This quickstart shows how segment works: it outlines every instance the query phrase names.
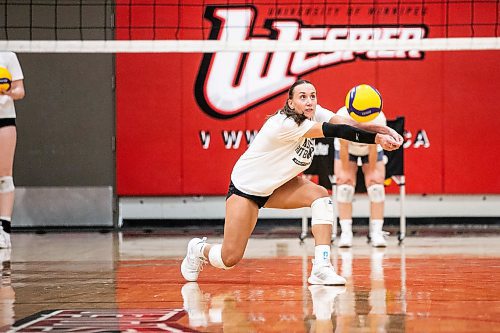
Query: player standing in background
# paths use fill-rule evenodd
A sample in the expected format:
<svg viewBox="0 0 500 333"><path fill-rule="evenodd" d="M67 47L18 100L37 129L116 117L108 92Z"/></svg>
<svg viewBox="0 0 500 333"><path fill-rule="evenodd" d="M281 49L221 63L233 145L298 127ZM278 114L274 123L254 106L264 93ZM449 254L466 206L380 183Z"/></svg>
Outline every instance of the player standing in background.
<svg viewBox="0 0 500 333"><path fill-rule="evenodd" d="M268 118L250 146L234 165L226 201L226 214L224 230L224 238L222 244L207 244L205 239L194 238L188 243L187 254L181 265L181 273L187 281L196 281L204 263L208 261L212 266L223 269L230 269L242 259L249 239L258 220L258 215L260 207L284 209L311 207L312 213L312 231L315 241L315 253L311 274L307 281L311 284L342 285L346 282L344 278L336 274L330 259L333 209L329 194L324 187L297 176L311 165L315 147L314 138L329 137L337 137L367 143L379 143L388 150L396 150L404 141L398 133L386 126L359 124L348 118L337 116L332 112L317 105L316 88L307 80L299 80L290 87L284 107Z"/></svg>
<svg viewBox="0 0 500 333"><path fill-rule="evenodd" d="M373 247L384 247L387 245L382 228L384 221L384 212L385 190L384 186L385 174L385 165L383 148L377 144L367 144L336 138L334 142L335 151L334 162L334 172L336 177L337 187L337 191L336 196L339 219L341 227L341 234L338 247L351 247L353 238L352 227L352 203L355 191L358 167L362 167L370 205L369 237ZM364 124L373 124L384 126L387 124L385 114L381 111L371 120L364 122ZM347 107L343 107L337 111L337 115L348 117L354 113L348 111L350 104L346 102ZM366 84L358 87L368 87ZM354 114L354 118L363 119L358 117ZM349 92L346 100L349 100Z"/></svg>
<svg viewBox="0 0 500 333"><path fill-rule="evenodd" d="M22 99L25 94L22 69L15 53L11 52L0 52L0 67L7 69L11 76L11 85L9 90L0 90L0 221L1 225L0 230L0 248L11 248L10 234L11 228L11 220L14 202L13 164L17 138L16 123L16 117L14 101Z"/></svg>

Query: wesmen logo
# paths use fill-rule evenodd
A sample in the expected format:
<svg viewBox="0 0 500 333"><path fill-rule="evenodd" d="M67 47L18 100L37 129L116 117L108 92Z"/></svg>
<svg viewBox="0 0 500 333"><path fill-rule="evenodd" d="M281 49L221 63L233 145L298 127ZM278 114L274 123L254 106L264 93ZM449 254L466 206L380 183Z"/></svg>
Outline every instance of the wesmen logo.
<svg viewBox="0 0 500 333"><path fill-rule="evenodd" d="M204 54L195 85L195 95L198 103L204 112L215 118L226 119L234 117L284 92L298 77L321 68L353 61L357 58L368 60L381 59L423 59L423 51L367 51L361 52L339 51L326 53L288 52L267 53L263 52L221 52ZM204 17L211 21L212 27L209 39L233 42L264 39L282 41L313 40L321 39L333 43L337 40L354 40L421 39L425 37L427 29L424 25L399 27L395 26L304 26L299 20L269 19L265 21L264 28L270 32L266 35L253 34L257 11L253 6L226 7L208 6Z"/></svg>

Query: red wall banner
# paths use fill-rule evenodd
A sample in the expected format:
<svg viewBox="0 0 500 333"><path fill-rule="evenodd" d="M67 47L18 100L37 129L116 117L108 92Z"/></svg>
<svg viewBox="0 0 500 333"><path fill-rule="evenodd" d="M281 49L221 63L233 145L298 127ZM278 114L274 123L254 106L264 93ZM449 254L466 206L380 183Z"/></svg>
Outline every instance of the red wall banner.
<svg viewBox="0 0 500 333"><path fill-rule="evenodd" d="M116 54L117 151L117 191L119 196L222 195L226 193L232 167L269 115L284 105L288 87L299 78L310 80L317 88L319 104L333 111L341 107L349 88L362 83L372 84L382 93L387 118L404 116L406 120L405 167L408 193L449 194L477 194L500 193L500 175L496 160L500 153L498 86L500 79L500 51L399 52L342 52L308 54L304 52L249 52ZM378 3L327 4L295 5L290 0L268 5L260 1L244 5L231 1L222 7L183 0L181 10L173 10L168 1L156 0L156 6L120 6L121 1L117 1L117 39L226 39L232 41L251 39L277 39L282 40L321 39L333 42L338 39L400 39L469 36L471 26L451 24L470 20L470 4L455 4L463 10L451 10L445 15L446 8L440 3L419 5L404 0L397 5ZM473 11L476 22L488 22L495 19L495 3L490 9L487 4ZM475 36L495 36L494 28L483 24L473 28ZM130 25L138 27L133 29L119 29ZM150 23L154 16L156 28Z"/></svg>

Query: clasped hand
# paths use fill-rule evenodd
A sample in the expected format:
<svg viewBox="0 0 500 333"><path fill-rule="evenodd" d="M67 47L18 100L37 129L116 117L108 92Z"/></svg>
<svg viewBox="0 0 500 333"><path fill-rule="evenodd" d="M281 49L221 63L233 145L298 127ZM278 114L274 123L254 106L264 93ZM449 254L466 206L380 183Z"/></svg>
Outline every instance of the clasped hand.
<svg viewBox="0 0 500 333"><path fill-rule="evenodd" d="M395 132L394 133L388 134L382 134L378 133L375 138L376 143L381 145L384 150L390 151L398 149L403 143L403 139L402 136Z"/></svg>

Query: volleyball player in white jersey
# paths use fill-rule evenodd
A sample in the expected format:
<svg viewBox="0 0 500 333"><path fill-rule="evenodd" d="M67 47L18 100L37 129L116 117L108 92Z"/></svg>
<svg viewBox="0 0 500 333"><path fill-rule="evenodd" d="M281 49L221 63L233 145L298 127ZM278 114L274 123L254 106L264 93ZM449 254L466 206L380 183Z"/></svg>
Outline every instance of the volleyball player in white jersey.
<svg viewBox="0 0 500 333"><path fill-rule="evenodd" d="M290 87L285 107L269 117L247 150L236 163L233 170L226 202L226 211L223 244L207 244L205 239L194 238L188 243L187 254L181 265L181 273L187 281L196 281L204 263L209 262L212 266L223 269L230 269L242 259L250 236L257 222L259 208L264 207L268 208L291 209L311 206L312 214L312 231L315 241L315 256L311 274L308 280L311 284L345 285L345 279L336 274L330 260L330 248L333 219L333 208L328 192L321 186L297 176L310 165L314 154L314 138L338 136L347 139L368 143L380 143L385 149L392 150L397 149L403 142L402 137L390 128L373 124L362 125L317 106L316 89L309 81L299 80Z"/></svg>
<svg viewBox="0 0 500 333"><path fill-rule="evenodd" d="M336 195L339 218L342 232L339 241L339 247L351 247L353 238L352 227L352 202L356 185L358 166L362 168L365 182L370 202L370 210L369 235L372 246L379 247L384 247L387 245L382 228L384 220L384 208L385 192L384 188L385 172L384 158L383 148L377 144L366 144L348 141L337 138L334 141L335 152L334 163L334 172L336 177L337 187L337 191ZM385 115L382 110L377 117L365 123L369 124L386 125L387 123ZM348 109L343 107L337 111L337 115L349 117Z"/></svg>
<svg viewBox="0 0 500 333"><path fill-rule="evenodd" d="M6 91L0 91L0 220L1 224L0 233L0 248L10 248L11 244L10 235L12 210L13 212L14 198L13 165L17 136L15 119L16 117L14 101L23 98L25 94L22 69L15 53L9 52L0 52L0 66L6 68L10 73L12 77L11 88Z"/></svg>

